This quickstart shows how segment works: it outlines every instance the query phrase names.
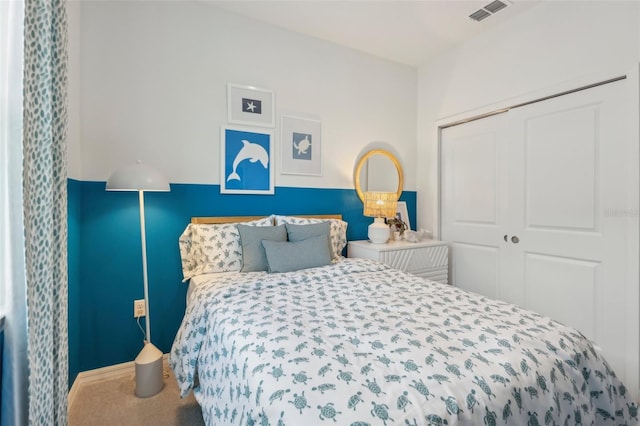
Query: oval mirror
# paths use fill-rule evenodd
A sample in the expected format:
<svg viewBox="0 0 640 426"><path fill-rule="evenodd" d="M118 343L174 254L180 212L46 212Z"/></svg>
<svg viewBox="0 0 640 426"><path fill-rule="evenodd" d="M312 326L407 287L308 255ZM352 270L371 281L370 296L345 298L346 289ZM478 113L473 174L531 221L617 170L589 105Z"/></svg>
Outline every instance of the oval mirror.
<svg viewBox="0 0 640 426"><path fill-rule="evenodd" d="M399 199L403 189L403 173L402 168L398 160L391 152L381 149L374 149L364 154L357 163L354 175L355 187L359 197L364 203L364 192L371 191L392 192L396 192Z"/></svg>

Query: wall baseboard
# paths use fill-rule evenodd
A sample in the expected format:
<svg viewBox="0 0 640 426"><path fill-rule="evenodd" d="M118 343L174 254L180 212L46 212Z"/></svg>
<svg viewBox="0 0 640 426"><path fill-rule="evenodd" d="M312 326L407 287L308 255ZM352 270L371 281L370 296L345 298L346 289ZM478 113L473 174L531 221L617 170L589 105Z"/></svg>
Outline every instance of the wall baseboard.
<svg viewBox="0 0 640 426"><path fill-rule="evenodd" d="M103 380L108 380L135 374L135 361L131 361L129 362L123 363L86 371L78 373L68 394L68 408L70 409L77 395L83 386ZM168 354L163 354L163 371L165 371L168 366Z"/></svg>

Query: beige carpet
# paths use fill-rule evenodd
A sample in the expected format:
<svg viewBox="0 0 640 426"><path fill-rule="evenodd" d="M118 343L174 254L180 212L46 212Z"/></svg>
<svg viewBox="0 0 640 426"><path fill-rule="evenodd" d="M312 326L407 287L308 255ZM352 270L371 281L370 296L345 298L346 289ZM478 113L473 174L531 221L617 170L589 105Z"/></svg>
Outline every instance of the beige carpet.
<svg viewBox="0 0 640 426"><path fill-rule="evenodd" d="M104 425L141 426L171 426L186 425L193 426L204 425L200 407L191 393L186 399L180 399L177 384L169 369L165 368L164 387L162 391L156 395L146 398L139 398L134 395L134 374L81 384L69 409L69 426L83 426L87 425L96 426Z"/></svg>

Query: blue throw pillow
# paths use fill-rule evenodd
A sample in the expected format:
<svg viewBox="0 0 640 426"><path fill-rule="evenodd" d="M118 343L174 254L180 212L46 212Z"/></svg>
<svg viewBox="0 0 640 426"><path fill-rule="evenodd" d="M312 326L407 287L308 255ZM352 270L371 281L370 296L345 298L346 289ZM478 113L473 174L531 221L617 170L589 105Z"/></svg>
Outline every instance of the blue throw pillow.
<svg viewBox="0 0 640 426"><path fill-rule="evenodd" d="M240 236L240 241L242 249L242 254L243 264L240 271L245 272L266 271L268 267L267 260L265 254L265 250L261 243L262 240L266 240L286 242L287 235L286 230L284 225L276 226L266 226L262 227L245 225L237 225Z"/></svg>
<svg viewBox="0 0 640 426"><path fill-rule="evenodd" d="M329 251L331 256L335 257L332 252L333 248L331 244L330 235L330 222L320 222L322 223L306 224L293 224L287 223L285 224L289 242L298 242L312 237L327 235Z"/></svg>
<svg viewBox="0 0 640 426"><path fill-rule="evenodd" d="M323 223L309 224L293 224L287 223L285 224L288 236L288 240L292 242L296 242L304 240L308 238L313 237L324 235L329 236L330 228L329 222L321 222Z"/></svg>
<svg viewBox="0 0 640 426"><path fill-rule="evenodd" d="M296 242L278 242L266 240L261 241L264 247L268 265L268 270L270 273L279 272L288 272L315 267L323 266L331 264L331 254L329 248L329 242L328 234L309 238Z"/></svg>

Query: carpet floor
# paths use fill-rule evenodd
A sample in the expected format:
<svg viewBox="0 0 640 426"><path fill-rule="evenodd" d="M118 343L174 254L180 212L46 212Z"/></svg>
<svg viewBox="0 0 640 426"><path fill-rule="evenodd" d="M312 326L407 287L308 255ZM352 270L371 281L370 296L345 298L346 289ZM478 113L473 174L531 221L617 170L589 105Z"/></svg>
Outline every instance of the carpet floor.
<svg viewBox="0 0 640 426"><path fill-rule="evenodd" d="M170 370L165 367L164 387L161 392L151 397L145 398L139 398L134 395L135 381L133 374L81 384L69 408L68 419L68 426L108 426L116 425L127 426L178 426L182 425L195 426L204 425L201 410L192 394L180 400L177 384Z"/></svg>

